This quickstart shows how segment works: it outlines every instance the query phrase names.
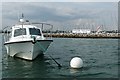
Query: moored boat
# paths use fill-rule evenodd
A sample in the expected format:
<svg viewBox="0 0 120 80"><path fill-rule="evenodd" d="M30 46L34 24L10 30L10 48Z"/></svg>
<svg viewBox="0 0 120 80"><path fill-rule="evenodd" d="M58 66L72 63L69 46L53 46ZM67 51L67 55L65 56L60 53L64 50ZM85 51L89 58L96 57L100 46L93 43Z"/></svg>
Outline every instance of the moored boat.
<svg viewBox="0 0 120 80"><path fill-rule="evenodd" d="M38 27L37 27L31 23L29 22L24 21L23 16L21 20L20 18L20 23L16 25L12 26L11 31L9 34L8 32L9 36L5 42L4 44L6 48L7 52L8 55L14 57L14 56L17 57L29 60L31 60L35 59L38 55L42 54L46 53L45 52L53 41L50 37L50 39L46 39L43 34L42 31L42 29ZM42 24L42 27L43 27L43 24L46 24L44 23L39 23Z"/></svg>

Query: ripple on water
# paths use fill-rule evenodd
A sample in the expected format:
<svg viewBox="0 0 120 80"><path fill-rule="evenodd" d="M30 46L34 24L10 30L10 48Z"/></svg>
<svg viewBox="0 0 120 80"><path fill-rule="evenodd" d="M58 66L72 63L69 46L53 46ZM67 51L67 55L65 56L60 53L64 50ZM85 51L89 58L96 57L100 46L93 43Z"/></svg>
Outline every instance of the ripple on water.
<svg viewBox="0 0 120 80"><path fill-rule="evenodd" d="M118 76L118 64L119 66L118 59L118 53L117 44L115 39L75 39L67 38L65 39L61 38L57 39L55 38L53 43L50 47L44 56L45 57L39 57L33 61L32 62L23 60L17 58L7 57L5 54L6 51L3 51L3 58L2 60L4 68L3 69L3 77L8 77L8 78L12 77L31 78L67 78L65 77L72 78L76 77L81 78L104 78L108 77L109 79L112 75L113 78ZM70 68L69 64L70 60L75 56L80 56L83 60L83 68L76 70ZM46 54L50 54L55 60L61 64L62 64L62 67L60 68L57 67L57 64Z"/></svg>

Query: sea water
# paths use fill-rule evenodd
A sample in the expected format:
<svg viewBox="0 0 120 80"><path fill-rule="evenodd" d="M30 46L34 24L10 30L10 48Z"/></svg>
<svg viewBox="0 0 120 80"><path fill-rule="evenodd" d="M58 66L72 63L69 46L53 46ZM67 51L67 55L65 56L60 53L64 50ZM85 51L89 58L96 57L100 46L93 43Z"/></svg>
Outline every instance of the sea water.
<svg viewBox="0 0 120 80"><path fill-rule="evenodd" d="M119 51L118 44L118 39L100 39L82 38L53 38L53 42L50 46L46 52L44 56L39 56L33 61L27 61L22 59L16 58L11 57L7 56L5 47L4 46L2 41L1 47L2 46L3 46L1 50L2 50L2 58L0 55L2 62L0 61L0 65L2 63L2 78L118 78L118 49ZM76 56L80 56L83 61L83 68L79 69L72 69L69 64L71 59ZM58 66L51 58L49 55L51 55L58 63L62 65L62 66L60 69ZM1 35L0 37L2 38Z"/></svg>
<svg viewBox="0 0 120 80"><path fill-rule="evenodd" d="M2 35L0 33L0 80L2 77Z"/></svg>

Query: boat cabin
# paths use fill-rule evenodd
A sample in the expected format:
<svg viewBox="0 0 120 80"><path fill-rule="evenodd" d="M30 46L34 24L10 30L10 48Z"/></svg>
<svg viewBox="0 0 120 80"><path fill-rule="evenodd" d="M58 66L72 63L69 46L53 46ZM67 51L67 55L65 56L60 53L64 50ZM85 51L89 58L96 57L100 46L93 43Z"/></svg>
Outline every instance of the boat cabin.
<svg viewBox="0 0 120 80"><path fill-rule="evenodd" d="M42 32L41 33L41 29L34 27L36 26L25 25L25 27L21 28L23 27L14 27L13 29L13 33L12 37L15 37L23 35L36 35L41 36Z"/></svg>
<svg viewBox="0 0 120 80"><path fill-rule="evenodd" d="M11 40L15 39L13 40L18 39L20 40L20 38L24 39L22 38L26 39L24 38L29 39L33 36L34 36L40 39L44 39L41 29L36 27L37 26L29 25L16 25L12 27L12 32L10 40Z"/></svg>

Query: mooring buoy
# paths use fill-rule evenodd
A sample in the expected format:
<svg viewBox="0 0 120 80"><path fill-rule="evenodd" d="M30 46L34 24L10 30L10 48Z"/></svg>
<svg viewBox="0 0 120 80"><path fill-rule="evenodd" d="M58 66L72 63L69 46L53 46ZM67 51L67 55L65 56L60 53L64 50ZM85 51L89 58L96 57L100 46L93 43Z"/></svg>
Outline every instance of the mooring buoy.
<svg viewBox="0 0 120 80"><path fill-rule="evenodd" d="M75 57L71 59L70 64L71 68L77 68L75 69L83 67L83 62L81 58L79 57Z"/></svg>

